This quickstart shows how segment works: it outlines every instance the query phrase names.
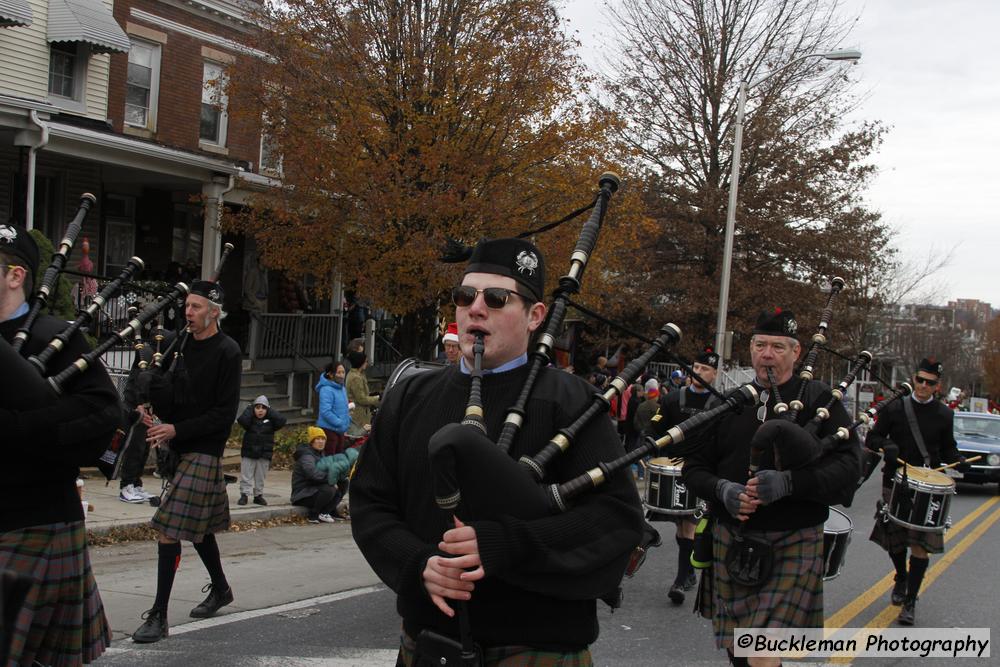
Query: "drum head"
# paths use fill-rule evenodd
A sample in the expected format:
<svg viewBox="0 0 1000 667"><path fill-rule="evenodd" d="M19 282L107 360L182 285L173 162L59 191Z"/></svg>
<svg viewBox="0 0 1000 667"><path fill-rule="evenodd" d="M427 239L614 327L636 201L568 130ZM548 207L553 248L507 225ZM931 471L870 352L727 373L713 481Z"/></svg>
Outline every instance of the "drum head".
<svg viewBox="0 0 1000 667"><path fill-rule="evenodd" d="M913 466L906 466L906 472L909 479L931 487L935 487L952 489L956 486L954 480L941 472L921 467ZM897 470L896 476L901 482L902 476L902 470Z"/></svg>
<svg viewBox="0 0 1000 667"><path fill-rule="evenodd" d="M832 507L830 509L829 516L824 525L824 532L838 534L851 532L854 524L848 515Z"/></svg>
<svg viewBox="0 0 1000 667"><path fill-rule="evenodd" d="M650 460L647 464L647 468L652 471L667 474L674 476L679 475L683 462L682 460L665 457L659 457Z"/></svg>
<svg viewBox="0 0 1000 667"><path fill-rule="evenodd" d="M389 377L386 382L383 391L384 395L396 384L403 379L411 375L423 372L442 369L446 365L435 362L424 361L417 358L407 358L398 364Z"/></svg>

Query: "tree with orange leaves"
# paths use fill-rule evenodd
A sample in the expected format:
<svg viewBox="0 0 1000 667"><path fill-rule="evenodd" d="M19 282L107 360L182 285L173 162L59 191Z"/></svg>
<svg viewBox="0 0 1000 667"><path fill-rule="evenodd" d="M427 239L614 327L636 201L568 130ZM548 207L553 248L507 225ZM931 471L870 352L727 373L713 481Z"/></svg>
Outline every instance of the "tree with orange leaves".
<svg viewBox="0 0 1000 667"><path fill-rule="evenodd" d="M448 288L457 281L460 270L435 261L448 236L472 243L479 238L510 235L542 225L581 205L606 167L600 153L609 119L591 114L580 102L588 80L573 51L575 43L562 33L554 4L549 0L471 0L317 1L293 0L261 10L256 46L270 57L244 60L229 76L233 92L258 101L272 155L281 155L281 186L258 196L246 213L228 224L256 237L266 264L293 274L312 273L326 279L335 270L362 296L404 319L397 346L405 353L425 353L434 338L433 322ZM562 250L569 232L561 231L536 239L549 257ZM613 237L617 246L635 244L641 224L630 224ZM598 270L593 275L599 280L615 274Z"/></svg>

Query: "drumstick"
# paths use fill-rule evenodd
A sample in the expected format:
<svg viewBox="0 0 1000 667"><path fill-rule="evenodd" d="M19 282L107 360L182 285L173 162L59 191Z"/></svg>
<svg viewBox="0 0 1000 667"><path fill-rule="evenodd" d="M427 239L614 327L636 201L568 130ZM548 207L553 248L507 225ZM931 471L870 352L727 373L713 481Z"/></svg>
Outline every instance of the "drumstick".
<svg viewBox="0 0 1000 667"><path fill-rule="evenodd" d="M933 469L934 470L939 472L946 469L950 469L962 464L964 462L955 462ZM972 457L965 460L964 463L970 463L982 459L982 455L978 455L973 457Z"/></svg>
<svg viewBox="0 0 1000 667"><path fill-rule="evenodd" d="M955 462L934 469L932 470L939 472L948 469L956 467L962 464L963 462ZM964 463L970 463L982 459L982 455L979 455L966 459ZM897 459L897 462L904 466L917 467L912 464L908 464L905 460ZM880 449L877 452L884 455L884 450Z"/></svg>

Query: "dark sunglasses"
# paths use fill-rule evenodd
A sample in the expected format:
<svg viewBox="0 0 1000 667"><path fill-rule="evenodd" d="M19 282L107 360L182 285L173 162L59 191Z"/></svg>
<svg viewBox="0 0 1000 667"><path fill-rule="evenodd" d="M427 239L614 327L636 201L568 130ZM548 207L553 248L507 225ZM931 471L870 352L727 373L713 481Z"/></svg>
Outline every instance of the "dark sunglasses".
<svg viewBox="0 0 1000 667"><path fill-rule="evenodd" d="M919 376L914 378L917 383L924 384L928 386L935 386L938 384L938 380L920 377Z"/></svg>
<svg viewBox="0 0 1000 667"><path fill-rule="evenodd" d="M478 294L482 293L487 307L491 309L501 309L506 306L511 295L519 296L523 299L525 297L517 292L509 289L497 287L491 287L480 290L470 286L461 285L452 288L452 299L454 304L459 307L470 307L475 301Z"/></svg>

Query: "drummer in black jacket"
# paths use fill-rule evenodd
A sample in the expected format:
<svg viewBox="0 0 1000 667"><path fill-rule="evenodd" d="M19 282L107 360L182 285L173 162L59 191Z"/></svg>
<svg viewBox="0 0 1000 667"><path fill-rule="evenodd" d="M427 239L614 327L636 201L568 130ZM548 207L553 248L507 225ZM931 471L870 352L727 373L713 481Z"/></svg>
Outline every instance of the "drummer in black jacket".
<svg viewBox="0 0 1000 667"><path fill-rule="evenodd" d="M874 451L882 450L885 462L883 480L883 502L889 502L895 473L901 460L913 466L937 467L943 463L964 462L958 451L953 431L953 412L934 398L934 393L942 371L942 365L931 358L921 359L913 378L913 394L887 407L882 413L866 439L865 446ZM891 599L892 605L903 605L897 620L901 625L913 625L915 621L915 605L921 583L929 563L929 553L944 553L943 531L923 531L911 530L884 519L878 511L870 538L888 552L896 570ZM908 546L911 553L907 572L906 555Z"/></svg>
<svg viewBox="0 0 1000 667"><path fill-rule="evenodd" d="M701 380L709 385L715 380L719 357L709 346L694 359L693 370L698 377L692 376L687 386L680 390L671 392L661 399L659 410L652 420L648 429L649 435L656 439L662 437L668 429L704 410L712 394ZM675 579L668 592L668 596L674 604L682 604L685 599L685 591L691 590L697 582L693 566L690 561L695 531L695 520L693 516L667 517L677 524L675 537L678 547L678 566ZM651 513L648 520L656 520L661 515Z"/></svg>
<svg viewBox="0 0 1000 667"><path fill-rule="evenodd" d="M734 665L780 665L778 658L733 656L735 628L807 628L823 626L824 527L831 505L850 501L860 473L859 444L854 434L831 450L820 450L818 441L851 421L841 403L832 403L829 419L823 421L815 437L801 427L831 398L830 388L821 382L796 378L792 371L801 351L794 316L789 310L760 313L752 332L750 352L762 405L720 419L693 453L686 457L682 475L688 489L707 501L716 520L712 530L713 552L711 568L703 571L696 606L700 614L712 619L717 648L726 648ZM801 383L807 382L802 399L804 405L795 423L774 414L777 395L785 402L797 397ZM762 447L758 473L750 478L751 443ZM768 369L772 371L777 386L770 384Z"/></svg>

